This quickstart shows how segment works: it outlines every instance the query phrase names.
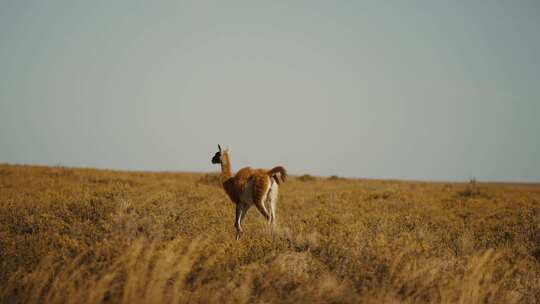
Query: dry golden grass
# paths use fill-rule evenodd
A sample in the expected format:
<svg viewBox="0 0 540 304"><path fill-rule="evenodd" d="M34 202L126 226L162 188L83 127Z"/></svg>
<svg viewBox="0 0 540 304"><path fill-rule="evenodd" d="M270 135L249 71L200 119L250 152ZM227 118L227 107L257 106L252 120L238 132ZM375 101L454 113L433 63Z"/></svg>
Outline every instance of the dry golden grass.
<svg viewBox="0 0 540 304"><path fill-rule="evenodd" d="M121 172L99 170L0 165L0 303L270 303L399 303L429 302L454 303L540 303L540 187L535 185L430 183L311 177L293 178L283 186L278 207L278 229L270 230L254 208L247 215L243 239L234 241L234 208L212 175L197 174Z"/></svg>

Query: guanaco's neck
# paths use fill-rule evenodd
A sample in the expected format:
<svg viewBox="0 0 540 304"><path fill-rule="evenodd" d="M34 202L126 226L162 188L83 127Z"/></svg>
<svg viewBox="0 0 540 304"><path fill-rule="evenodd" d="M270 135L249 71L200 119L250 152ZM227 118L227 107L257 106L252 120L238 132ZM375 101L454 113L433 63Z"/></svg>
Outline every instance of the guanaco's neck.
<svg viewBox="0 0 540 304"><path fill-rule="evenodd" d="M229 156L227 152L224 152L222 157L221 164L221 179L223 183L232 177L231 169L230 160Z"/></svg>

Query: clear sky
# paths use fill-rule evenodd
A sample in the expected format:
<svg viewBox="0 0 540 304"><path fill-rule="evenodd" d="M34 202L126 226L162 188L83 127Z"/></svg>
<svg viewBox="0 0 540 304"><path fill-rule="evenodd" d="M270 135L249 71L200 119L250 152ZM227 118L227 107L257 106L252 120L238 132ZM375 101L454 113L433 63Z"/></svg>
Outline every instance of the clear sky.
<svg viewBox="0 0 540 304"><path fill-rule="evenodd" d="M357 177L435 180L466 180L474 176L480 180L540 181L540 1L302 1L12 1L0 0L0 162L145 170L217 171L210 161L218 143L231 146L233 167L270 167L281 163L294 174L335 175Z"/></svg>

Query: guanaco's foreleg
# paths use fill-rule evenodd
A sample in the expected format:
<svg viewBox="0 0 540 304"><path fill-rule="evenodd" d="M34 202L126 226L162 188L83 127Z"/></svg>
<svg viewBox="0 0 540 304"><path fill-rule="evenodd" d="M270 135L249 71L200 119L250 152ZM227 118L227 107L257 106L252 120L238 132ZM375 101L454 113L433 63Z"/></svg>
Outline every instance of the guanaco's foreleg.
<svg viewBox="0 0 540 304"><path fill-rule="evenodd" d="M246 211L247 211L244 204L240 203L239 202L236 206L235 226L236 232L236 240L239 240L243 230L241 226L242 221Z"/></svg>

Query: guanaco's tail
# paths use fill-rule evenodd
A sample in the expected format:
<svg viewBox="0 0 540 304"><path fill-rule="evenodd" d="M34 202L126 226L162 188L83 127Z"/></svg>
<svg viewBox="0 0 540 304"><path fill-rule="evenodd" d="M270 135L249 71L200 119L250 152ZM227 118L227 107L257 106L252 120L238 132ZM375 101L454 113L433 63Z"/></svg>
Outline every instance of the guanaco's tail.
<svg viewBox="0 0 540 304"><path fill-rule="evenodd" d="M286 169L284 167L280 166L276 166L267 172L268 175L273 178L279 184L286 181L287 175Z"/></svg>

